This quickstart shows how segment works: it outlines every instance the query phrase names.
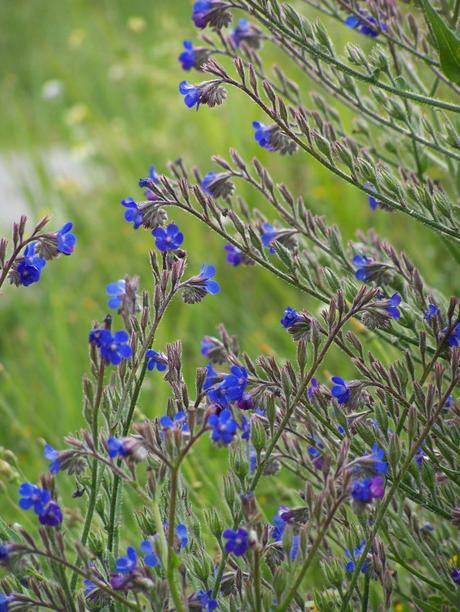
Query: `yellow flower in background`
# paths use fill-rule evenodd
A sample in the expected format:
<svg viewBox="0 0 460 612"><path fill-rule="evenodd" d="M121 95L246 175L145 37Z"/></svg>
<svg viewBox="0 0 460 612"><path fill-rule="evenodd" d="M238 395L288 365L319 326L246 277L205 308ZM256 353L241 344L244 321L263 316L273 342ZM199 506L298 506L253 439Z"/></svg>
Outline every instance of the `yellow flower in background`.
<svg viewBox="0 0 460 612"><path fill-rule="evenodd" d="M65 114L64 118L66 123L71 126L78 124L84 121L88 117L89 113L88 107L85 104L77 103L68 109Z"/></svg>
<svg viewBox="0 0 460 612"><path fill-rule="evenodd" d="M74 29L70 34L68 40L68 44L70 48L75 49L80 48L83 43L86 37L86 33L85 30L81 29Z"/></svg>
<svg viewBox="0 0 460 612"><path fill-rule="evenodd" d="M135 33L140 33L146 30L147 24L146 20L144 18L137 16L133 16L128 19L128 29Z"/></svg>

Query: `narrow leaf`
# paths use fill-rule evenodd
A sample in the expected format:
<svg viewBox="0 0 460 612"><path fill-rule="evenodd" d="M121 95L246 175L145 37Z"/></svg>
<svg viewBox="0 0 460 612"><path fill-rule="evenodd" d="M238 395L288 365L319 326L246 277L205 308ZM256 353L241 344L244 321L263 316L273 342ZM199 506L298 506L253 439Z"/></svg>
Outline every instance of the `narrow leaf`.
<svg viewBox="0 0 460 612"><path fill-rule="evenodd" d="M437 43L442 71L453 83L460 84L460 41L433 7L429 0L419 0L423 10L425 19Z"/></svg>

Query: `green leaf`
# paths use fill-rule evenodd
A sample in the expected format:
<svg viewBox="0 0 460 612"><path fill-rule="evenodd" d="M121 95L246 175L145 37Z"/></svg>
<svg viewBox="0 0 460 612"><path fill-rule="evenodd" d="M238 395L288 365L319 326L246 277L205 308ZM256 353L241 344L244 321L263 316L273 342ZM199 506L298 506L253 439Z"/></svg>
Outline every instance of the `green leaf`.
<svg viewBox="0 0 460 612"><path fill-rule="evenodd" d="M426 21L437 43L442 71L453 83L460 84L460 41L455 34L435 10L429 0L420 0Z"/></svg>

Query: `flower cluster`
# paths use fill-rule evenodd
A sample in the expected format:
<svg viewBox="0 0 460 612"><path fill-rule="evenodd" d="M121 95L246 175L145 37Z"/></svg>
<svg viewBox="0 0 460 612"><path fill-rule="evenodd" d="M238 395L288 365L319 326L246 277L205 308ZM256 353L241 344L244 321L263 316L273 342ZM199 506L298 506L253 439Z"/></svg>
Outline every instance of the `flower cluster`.
<svg viewBox="0 0 460 612"><path fill-rule="evenodd" d="M43 525L51 527L57 527L63 522L63 514L61 509L57 502L52 500L50 492L30 483L22 483L19 489L20 500L19 501L19 507L24 510L33 509L34 513L39 517L39 522Z"/></svg>
<svg viewBox="0 0 460 612"><path fill-rule="evenodd" d="M132 356L132 349L129 343L129 334L123 330L116 332L113 335L110 330L106 329L94 328L89 334L89 342L92 343L100 350L101 358L106 362L113 365L119 365L123 360L128 359Z"/></svg>

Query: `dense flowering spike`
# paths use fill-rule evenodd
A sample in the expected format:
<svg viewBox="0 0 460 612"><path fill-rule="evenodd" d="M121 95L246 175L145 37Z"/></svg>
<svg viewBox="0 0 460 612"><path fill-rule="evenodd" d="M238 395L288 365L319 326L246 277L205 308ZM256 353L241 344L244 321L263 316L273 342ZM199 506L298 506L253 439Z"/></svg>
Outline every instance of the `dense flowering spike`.
<svg viewBox="0 0 460 612"><path fill-rule="evenodd" d="M173 224L169 224L166 229L159 227L153 230L152 234L155 238L155 244L158 249L163 252L175 250L179 248L182 245L184 238L177 225Z"/></svg>
<svg viewBox="0 0 460 612"><path fill-rule="evenodd" d="M208 25L216 29L220 29L229 25L232 19L231 13L227 10L230 6L228 3L221 0L198 0L193 4L192 15L193 21L196 27L203 29Z"/></svg>
<svg viewBox="0 0 460 612"><path fill-rule="evenodd" d="M227 445L232 442L236 434L238 427L237 422L232 417L231 410L225 409L218 415L211 415L208 419L208 424L211 428L211 438L213 442L220 444Z"/></svg>
<svg viewBox="0 0 460 612"><path fill-rule="evenodd" d="M227 529L223 532L223 536L227 541L225 544L225 548L226 552L231 553L237 556L243 556L247 551L249 547L249 534L247 530L243 528L238 528L237 530Z"/></svg>

